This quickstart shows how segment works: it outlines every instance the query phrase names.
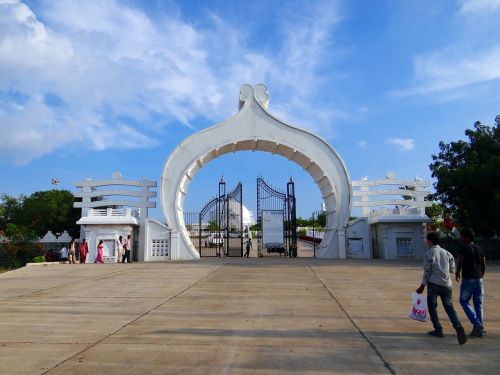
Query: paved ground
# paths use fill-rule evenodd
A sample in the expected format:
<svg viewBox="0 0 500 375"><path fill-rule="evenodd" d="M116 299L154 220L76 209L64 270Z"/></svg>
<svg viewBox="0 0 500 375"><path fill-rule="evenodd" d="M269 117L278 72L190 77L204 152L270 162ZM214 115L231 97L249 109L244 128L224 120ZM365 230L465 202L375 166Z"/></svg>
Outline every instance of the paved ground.
<svg viewBox="0 0 500 375"><path fill-rule="evenodd" d="M311 259L255 258L155 264L54 265L30 267L0 274L0 372L7 374L25 373L72 374L305 374L453 374L500 374L500 266L492 267L486 279L487 338L471 340L463 348L457 344L449 324L441 313L447 335L443 340L425 335L431 323L418 323L407 318L411 291L419 284L421 272L417 264L385 261L323 261ZM457 305L457 309L467 327L461 308Z"/></svg>

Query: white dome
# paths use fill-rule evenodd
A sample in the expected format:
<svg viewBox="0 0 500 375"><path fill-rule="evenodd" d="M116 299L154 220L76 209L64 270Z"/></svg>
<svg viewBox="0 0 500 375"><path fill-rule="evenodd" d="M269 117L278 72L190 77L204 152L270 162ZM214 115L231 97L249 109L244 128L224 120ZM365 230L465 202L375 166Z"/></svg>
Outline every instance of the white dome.
<svg viewBox="0 0 500 375"><path fill-rule="evenodd" d="M245 205L242 206L243 216L243 225L245 226L249 226L255 224L255 220L254 217L253 212L248 209Z"/></svg>

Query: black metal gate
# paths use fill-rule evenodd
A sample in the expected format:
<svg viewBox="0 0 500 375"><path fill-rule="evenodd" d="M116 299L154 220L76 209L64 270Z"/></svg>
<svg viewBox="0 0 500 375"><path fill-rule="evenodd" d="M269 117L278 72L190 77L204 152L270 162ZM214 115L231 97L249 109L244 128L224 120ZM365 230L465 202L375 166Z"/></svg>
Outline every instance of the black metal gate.
<svg viewBox="0 0 500 375"><path fill-rule="evenodd" d="M268 254L278 254L293 257L297 257L297 236L296 213L296 203L294 182L291 178L287 185L287 193L268 184L260 175L257 179L257 208L258 246L258 256L261 257ZM283 234L274 238L266 233L266 223L275 220L282 216L282 228ZM279 227L275 225L275 229Z"/></svg>
<svg viewBox="0 0 500 375"><path fill-rule="evenodd" d="M226 194L226 184L222 178L218 185L218 194L213 198L203 207L199 213L187 212L184 215L185 225L190 234L191 241L198 251L201 257L220 257L224 256L239 257L243 257L243 193L242 184L240 183L230 192Z"/></svg>
<svg viewBox="0 0 500 375"><path fill-rule="evenodd" d="M224 207L226 215L226 232L225 230L226 238L225 242L226 248L226 255L229 257L243 257L243 191L241 181L232 191L226 194L225 204Z"/></svg>

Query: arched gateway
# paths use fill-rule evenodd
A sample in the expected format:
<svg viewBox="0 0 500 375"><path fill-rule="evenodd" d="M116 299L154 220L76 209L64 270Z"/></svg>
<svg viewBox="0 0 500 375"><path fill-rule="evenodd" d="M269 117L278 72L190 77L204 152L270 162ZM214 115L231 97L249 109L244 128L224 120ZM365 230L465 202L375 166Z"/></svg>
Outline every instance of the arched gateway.
<svg viewBox="0 0 500 375"><path fill-rule="evenodd" d="M213 159L228 153L248 150L269 152L283 156L296 163L306 170L318 185L325 203L327 214L327 229L316 256L326 258L346 258L346 244L345 231L351 210L351 191L350 180L346 167L337 152L324 140L316 135L283 122L267 111L269 96L265 85L259 84L254 87L246 84L241 86L238 113L225 121L195 134L186 139L175 148L166 161L161 178L161 202L163 211L171 231L171 259L197 259L200 255L192 244L184 222L183 208L184 200L189 184L197 172Z"/></svg>

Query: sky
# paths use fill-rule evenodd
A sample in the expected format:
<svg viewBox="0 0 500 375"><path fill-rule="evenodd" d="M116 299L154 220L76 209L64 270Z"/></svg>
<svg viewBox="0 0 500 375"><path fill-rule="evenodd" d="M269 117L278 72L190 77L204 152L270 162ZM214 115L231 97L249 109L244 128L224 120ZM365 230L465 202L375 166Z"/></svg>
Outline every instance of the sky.
<svg viewBox="0 0 500 375"><path fill-rule="evenodd" d="M15 195L50 189L53 177L60 180L59 188L75 191L74 183L85 178L104 179L119 171L126 178L159 180L165 160L176 145L185 138L236 113L240 84L266 83L270 96L269 112L291 123L310 130L325 138L343 158L352 180L382 178L390 170L398 177L431 179L428 167L440 141L450 142L464 137L464 131L476 121L491 124L500 112L500 34L498 30L500 0L385 0L277 1L93 1L34 1L0 0L0 192ZM296 183L298 215L306 217L321 206L321 195L311 178L299 167L276 155L245 152L223 156L204 167L190 185L185 204L186 210L197 211L217 192L217 182L223 174L229 188L243 181L245 204L255 210L256 175L262 175L269 183L284 188L291 175ZM162 218L160 207L151 211L153 217Z"/></svg>

